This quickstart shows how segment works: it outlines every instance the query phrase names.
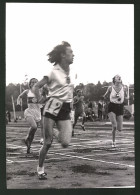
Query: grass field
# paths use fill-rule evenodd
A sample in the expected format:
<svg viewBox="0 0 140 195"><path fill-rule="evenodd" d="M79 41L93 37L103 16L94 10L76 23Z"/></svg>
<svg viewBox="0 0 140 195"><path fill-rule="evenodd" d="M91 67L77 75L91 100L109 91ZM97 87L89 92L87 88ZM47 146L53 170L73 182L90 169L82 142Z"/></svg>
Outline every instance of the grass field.
<svg viewBox="0 0 140 195"><path fill-rule="evenodd" d="M38 180L36 169L38 162L38 153L41 146L39 143L40 139L40 127L37 131L32 146L32 154L28 155L26 153L26 148L23 141L28 131L28 124L23 120L16 123L12 122L7 125L6 130L6 142L7 160L6 158L7 166L7 189L45 189L52 188L56 189L77 188L122 188L135 187L135 164L134 141L134 122L124 122L124 130L121 132L117 132L116 137L116 148L111 148L111 126L109 122L87 122L85 125L87 131L82 131L82 130L78 123L75 129L75 137L72 137L70 147L63 149L55 138L46 158L44 165L48 175L48 179L43 181Z"/></svg>

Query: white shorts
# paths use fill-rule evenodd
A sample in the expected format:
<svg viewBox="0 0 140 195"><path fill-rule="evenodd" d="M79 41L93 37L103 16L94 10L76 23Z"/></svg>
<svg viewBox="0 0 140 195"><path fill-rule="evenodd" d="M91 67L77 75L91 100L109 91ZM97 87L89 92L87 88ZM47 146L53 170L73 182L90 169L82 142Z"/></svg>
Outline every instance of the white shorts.
<svg viewBox="0 0 140 195"><path fill-rule="evenodd" d="M39 122L41 119L41 111L39 110L31 109L27 108L24 112L24 116L26 120L28 116L29 117L33 117L36 122Z"/></svg>

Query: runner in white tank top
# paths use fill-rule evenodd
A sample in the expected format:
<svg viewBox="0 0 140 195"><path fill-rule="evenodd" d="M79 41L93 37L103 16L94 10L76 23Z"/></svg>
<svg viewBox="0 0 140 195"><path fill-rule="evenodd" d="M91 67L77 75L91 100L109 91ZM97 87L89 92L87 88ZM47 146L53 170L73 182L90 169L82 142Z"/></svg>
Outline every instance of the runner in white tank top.
<svg viewBox="0 0 140 195"><path fill-rule="evenodd" d="M46 179L46 174L44 171L44 161L46 157L46 155L48 151L51 146L53 139L53 133L54 129L53 128L55 124L56 124L58 131L58 138L61 143L62 147L68 147L69 144L71 140L72 130L72 125L70 115L72 104L73 98L73 94L74 86L71 82L70 75L70 69L69 65L73 63L73 56L74 58L73 52L69 43L67 42L62 42L62 43L56 46L48 55L49 59L48 59L54 66L52 69L49 74L45 75L42 80L37 83L34 87L34 91L39 102L41 103L41 98L39 93L39 89L46 84L47 84L49 91L49 99L45 105L44 111L43 116L44 114L44 133L45 131L44 143L39 153L39 165L37 166L37 170L38 176L40 180Z"/></svg>
<svg viewBox="0 0 140 195"><path fill-rule="evenodd" d="M39 123L41 119L41 113L40 109L41 105L42 104L38 103L37 98L36 98L34 93L32 92L32 88L34 84L38 82L39 81L35 78L31 78L33 79L30 79L29 84L29 89L25 90L18 96L17 100L17 104L20 104L20 98L22 98L25 94L27 97L27 101L28 107L24 112L24 116L26 120L29 124L30 125L29 132L25 140L24 140L27 147L27 153L30 153L30 149L31 145L32 142L36 131Z"/></svg>
<svg viewBox="0 0 140 195"><path fill-rule="evenodd" d="M112 86L109 86L106 92L103 97L106 98L107 95L109 95L110 102L108 106L108 115L112 125L112 147L116 147L115 138L116 134L116 130L121 131L123 127L123 112L124 102L124 98L127 99L127 94L126 90L123 85L122 82L121 77L118 75L117 75L113 77L113 82Z"/></svg>

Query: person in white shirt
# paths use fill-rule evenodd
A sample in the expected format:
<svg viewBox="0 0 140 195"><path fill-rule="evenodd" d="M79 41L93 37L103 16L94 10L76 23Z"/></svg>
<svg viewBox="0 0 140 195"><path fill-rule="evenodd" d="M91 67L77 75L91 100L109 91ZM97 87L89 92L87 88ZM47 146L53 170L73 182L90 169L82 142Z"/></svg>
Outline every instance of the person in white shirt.
<svg viewBox="0 0 140 195"><path fill-rule="evenodd" d="M124 98L127 99L127 95L126 88L123 86L121 78L119 75L117 75L113 77L113 79L112 86L109 86L106 92L103 97L106 99L107 95L109 95L110 103L109 101L108 110L108 115L112 125L112 147L116 147L115 139L116 131L116 130L121 131L123 127L123 114L124 102Z"/></svg>
<svg viewBox="0 0 140 195"><path fill-rule="evenodd" d="M40 103L38 103L37 98L35 96L34 91L33 93L32 89L35 83L36 83L39 81L35 78L31 78L29 82L29 89L24 90L18 97L17 100L17 104L20 104L20 100L25 94L27 97L27 101L28 107L24 112L24 116L29 125L30 125L29 132L25 140L24 140L27 147L27 153L30 153L30 150L31 144L34 138L35 133L40 122L41 118Z"/></svg>
<svg viewBox="0 0 140 195"><path fill-rule="evenodd" d="M58 138L61 143L63 147L68 147L69 144L71 140L72 129L72 125L70 115L72 105L74 86L75 85L71 83L70 74L70 70L69 65L73 63L74 54L69 43L64 41L59 45L58 45L48 54L49 58L49 62L54 64L53 68L49 74L44 76L42 80L37 83L34 87L34 91L39 102L43 101L39 93L39 89L44 85L47 84L49 92L48 94L49 100L46 102L43 113L44 117L44 141L43 145L40 150L39 155L39 164L37 167L37 171L39 179L42 180L47 179L46 174L44 171L44 161L46 157L46 155L48 151L51 146L53 139L53 128L56 123L59 132L58 137Z"/></svg>

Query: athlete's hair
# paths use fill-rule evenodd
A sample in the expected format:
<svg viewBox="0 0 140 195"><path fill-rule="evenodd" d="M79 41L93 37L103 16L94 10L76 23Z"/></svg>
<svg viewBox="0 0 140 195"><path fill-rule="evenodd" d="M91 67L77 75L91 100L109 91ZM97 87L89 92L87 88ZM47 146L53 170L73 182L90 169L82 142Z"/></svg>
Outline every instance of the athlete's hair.
<svg viewBox="0 0 140 195"><path fill-rule="evenodd" d="M33 79L34 81L34 79L38 81L36 78L32 78L30 79L28 85L30 89L31 87L31 83Z"/></svg>
<svg viewBox="0 0 140 195"><path fill-rule="evenodd" d="M66 50L67 47L71 47L71 46L68 42L62 41L63 42L59 45L58 45L55 47L54 48L52 51L47 54L49 56L48 61L52 63L54 63L54 65L57 65L55 64L60 63L61 59L61 54L65 54Z"/></svg>
<svg viewBox="0 0 140 195"><path fill-rule="evenodd" d="M77 89L76 92L77 93L81 91L82 93L82 90L81 89Z"/></svg>
<svg viewBox="0 0 140 195"><path fill-rule="evenodd" d="M115 77L118 76L121 78L120 75L115 75L112 79L113 84L115 84ZM122 84L122 81L121 82Z"/></svg>
<svg viewBox="0 0 140 195"><path fill-rule="evenodd" d="M49 91L47 86L45 84L42 88L41 95L43 96L48 95Z"/></svg>

